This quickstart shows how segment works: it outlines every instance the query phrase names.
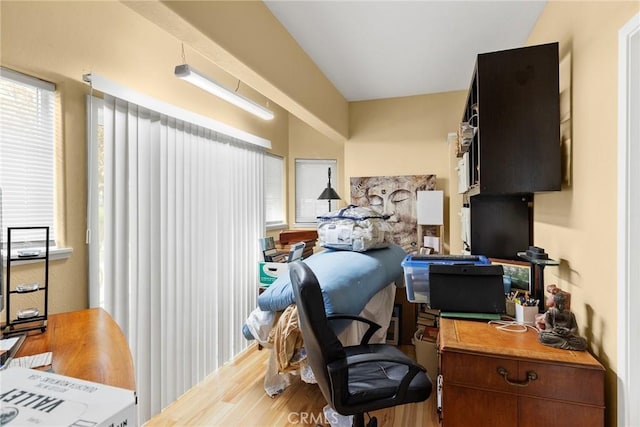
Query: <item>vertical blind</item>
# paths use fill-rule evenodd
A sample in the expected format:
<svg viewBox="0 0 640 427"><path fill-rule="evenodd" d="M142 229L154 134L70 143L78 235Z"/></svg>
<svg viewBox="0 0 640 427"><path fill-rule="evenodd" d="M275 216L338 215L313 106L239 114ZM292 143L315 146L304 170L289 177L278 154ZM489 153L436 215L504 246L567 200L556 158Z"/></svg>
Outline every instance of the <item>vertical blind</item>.
<svg viewBox="0 0 640 427"><path fill-rule="evenodd" d="M144 422L248 346L241 333L242 326L256 303L258 240L264 234L264 154L261 150L222 134L148 109L109 95L104 96L104 151L103 160L104 189L94 188L96 200L104 199L99 214L89 216L102 222L104 236L96 253L103 272L94 276L101 282L104 308L112 314L127 336L134 360L137 387L139 424Z"/></svg>
<svg viewBox="0 0 640 427"><path fill-rule="evenodd" d="M55 85L5 68L0 69L0 183L4 196L4 220L5 227L50 226L50 240L55 240L54 219L54 129ZM43 245L42 231L34 233L25 231L15 234L12 238L33 245ZM6 228L4 228L2 240L6 242Z"/></svg>
<svg viewBox="0 0 640 427"><path fill-rule="evenodd" d="M285 224L284 199L284 160L281 156L265 155L265 218L267 226L276 226Z"/></svg>

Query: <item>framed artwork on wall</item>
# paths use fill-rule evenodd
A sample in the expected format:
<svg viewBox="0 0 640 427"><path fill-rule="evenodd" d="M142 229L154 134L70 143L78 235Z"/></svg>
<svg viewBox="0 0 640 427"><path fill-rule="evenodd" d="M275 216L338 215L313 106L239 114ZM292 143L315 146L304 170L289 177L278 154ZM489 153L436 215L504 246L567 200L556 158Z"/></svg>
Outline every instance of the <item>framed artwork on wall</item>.
<svg viewBox="0 0 640 427"><path fill-rule="evenodd" d="M416 253L422 245L417 239L417 191L436 190L436 174L429 175L381 176L371 177L350 177L350 190L351 204L358 206L368 206L373 208L383 215L389 215L388 221L393 229L394 242L400 246L408 253Z"/></svg>

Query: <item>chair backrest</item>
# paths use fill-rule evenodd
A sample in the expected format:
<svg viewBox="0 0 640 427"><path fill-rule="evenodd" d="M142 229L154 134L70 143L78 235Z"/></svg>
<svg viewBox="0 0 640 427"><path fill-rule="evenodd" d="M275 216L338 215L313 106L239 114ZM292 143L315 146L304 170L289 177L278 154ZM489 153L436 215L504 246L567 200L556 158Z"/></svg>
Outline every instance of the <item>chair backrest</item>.
<svg viewBox="0 0 640 427"><path fill-rule="evenodd" d="M320 286L315 275L309 266L300 261L289 264L289 273L295 296L299 319L299 326L303 336L305 349L307 354L307 360L317 382L327 402L332 403L337 390L332 390L327 365L338 360L345 359L346 355L343 347L329 323L326 316L324 303ZM337 389L342 390L342 384Z"/></svg>

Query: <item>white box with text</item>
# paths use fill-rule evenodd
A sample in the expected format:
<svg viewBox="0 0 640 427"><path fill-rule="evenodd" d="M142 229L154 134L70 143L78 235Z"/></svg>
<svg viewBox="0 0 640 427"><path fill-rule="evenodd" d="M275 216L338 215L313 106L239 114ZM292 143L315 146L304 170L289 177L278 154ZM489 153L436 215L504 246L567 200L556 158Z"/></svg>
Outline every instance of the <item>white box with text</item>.
<svg viewBox="0 0 640 427"><path fill-rule="evenodd" d="M3 426L71 426L94 427L136 427L136 396L134 391L78 379L39 370L15 367L0 371L0 415Z"/></svg>

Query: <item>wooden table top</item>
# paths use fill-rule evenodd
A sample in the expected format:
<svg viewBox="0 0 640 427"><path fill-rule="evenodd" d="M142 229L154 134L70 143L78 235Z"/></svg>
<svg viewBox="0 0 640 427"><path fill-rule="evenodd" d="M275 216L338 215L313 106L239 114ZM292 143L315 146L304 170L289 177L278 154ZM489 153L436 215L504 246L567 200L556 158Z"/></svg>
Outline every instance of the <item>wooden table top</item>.
<svg viewBox="0 0 640 427"><path fill-rule="evenodd" d="M49 315L45 333L30 332L15 357L27 356L52 351L52 368L55 373L68 376L131 390L135 390L135 374L131 353L124 334L111 316L100 307L78 311Z"/></svg>
<svg viewBox="0 0 640 427"><path fill-rule="evenodd" d="M536 331L529 328L526 332L519 332L500 330L493 323L454 319L441 319L439 341L441 351L454 351L493 356L558 362L583 366L587 365L595 369L604 370L602 366L588 351L580 351L564 350L539 344Z"/></svg>

